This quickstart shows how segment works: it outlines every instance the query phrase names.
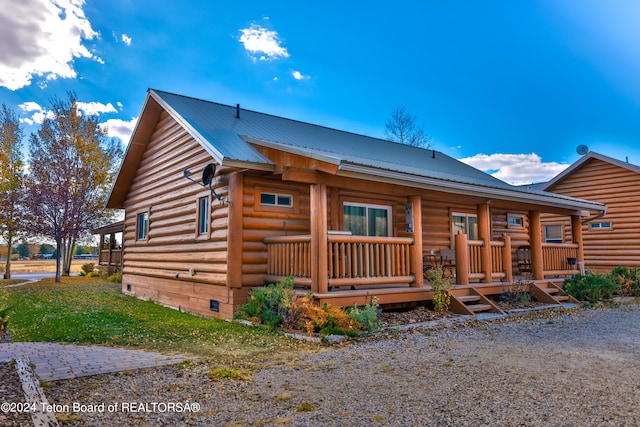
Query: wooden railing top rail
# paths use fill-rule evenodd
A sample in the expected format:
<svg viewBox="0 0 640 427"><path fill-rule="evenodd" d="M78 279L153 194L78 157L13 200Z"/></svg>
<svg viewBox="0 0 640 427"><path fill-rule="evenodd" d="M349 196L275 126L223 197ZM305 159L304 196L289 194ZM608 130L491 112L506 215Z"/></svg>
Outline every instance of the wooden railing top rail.
<svg viewBox="0 0 640 427"><path fill-rule="evenodd" d="M399 244L410 245L414 243L414 239L405 237L391 237L369 236L360 236L338 235L328 235L328 242L333 243L369 243L392 244Z"/></svg>
<svg viewBox="0 0 640 427"><path fill-rule="evenodd" d="M480 247L484 246L484 241L482 240L467 240L468 246L475 246ZM503 241L490 241L490 245L493 247L503 247L505 246L505 242Z"/></svg>
<svg viewBox="0 0 640 427"><path fill-rule="evenodd" d="M579 244L569 243L560 244L556 243L542 243L542 247L545 248L578 248Z"/></svg>
<svg viewBox="0 0 640 427"><path fill-rule="evenodd" d="M273 243L303 243L311 241L311 235L290 235L288 236L272 236L264 238L264 242L268 244Z"/></svg>

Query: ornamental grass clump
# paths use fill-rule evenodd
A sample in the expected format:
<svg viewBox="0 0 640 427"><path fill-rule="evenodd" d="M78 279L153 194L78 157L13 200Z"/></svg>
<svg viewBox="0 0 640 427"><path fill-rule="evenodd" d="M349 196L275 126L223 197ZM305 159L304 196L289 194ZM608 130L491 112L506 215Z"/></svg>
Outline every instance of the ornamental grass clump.
<svg viewBox="0 0 640 427"><path fill-rule="evenodd" d="M305 296L299 296L293 299L291 309L284 322L283 327L291 329L301 329L305 331L310 335L317 333L321 335L331 335L335 334L344 335L357 335L358 331L362 329L362 325L351 317L347 312L339 308L326 303L321 306L314 304L311 294Z"/></svg>
<svg viewBox="0 0 640 427"><path fill-rule="evenodd" d="M441 313L448 311L451 301L451 297L450 290L452 285L450 279L445 277L443 269L439 268L435 268L430 270L428 278L430 280L430 284L433 294L433 303L435 311Z"/></svg>

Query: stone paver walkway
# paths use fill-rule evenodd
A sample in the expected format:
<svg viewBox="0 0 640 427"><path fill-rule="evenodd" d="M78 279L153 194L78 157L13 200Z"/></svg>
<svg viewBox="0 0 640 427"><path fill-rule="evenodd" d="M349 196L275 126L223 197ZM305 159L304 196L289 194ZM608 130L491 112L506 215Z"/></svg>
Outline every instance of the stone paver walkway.
<svg viewBox="0 0 640 427"><path fill-rule="evenodd" d="M35 372L41 381L47 381L118 372L129 370L174 364L190 359L188 355L167 355L150 351L122 349L98 346L85 346L51 343L18 342L0 344L0 362L16 357L28 357L35 368Z"/></svg>

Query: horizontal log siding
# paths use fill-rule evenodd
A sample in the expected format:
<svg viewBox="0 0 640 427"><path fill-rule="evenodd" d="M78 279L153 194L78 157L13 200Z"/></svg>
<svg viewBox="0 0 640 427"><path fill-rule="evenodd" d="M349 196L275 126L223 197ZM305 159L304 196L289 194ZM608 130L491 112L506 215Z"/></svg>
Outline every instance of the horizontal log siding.
<svg viewBox="0 0 640 427"><path fill-rule="evenodd" d="M310 206L309 185L288 182L284 183L280 180L245 174L244 183L243 210L244 214L243 225L243 251L242 280L243 286L262 286L268 273L267 268L267 245L263 242L266 237L286 235L293 235L310 234ZM257 188L289 194L293 196L296 209L288 210L283 208L278 211L272 210L259 210L260 199L255 200Z"/></svg>
<svg viewBox="0 0 640 427"><path fill-rule="evenodd" d="M517 259L516 255L517 249L521 246L525 246L529 245L529 222L527 212L514 210L492 209L492 241L502 241L505 234L511 238L511 248L512 272L517 272ZM508 221L508 216L511 215L519 215L523 217L523 227L519 227L509 226ZM494 265L494 272L502 270L496 270ZM569 226L569 235L571 231Z"/></svg>
<svg viewBox="0 0 640 427"><path fill-rule="evenodd" d="M597 159L592 159L548 190L556 193L600 202L607 204L607 214L594 222L611 222L612 229L591 230L588 223L583 224L583 234L585 265L589 270L602 272L610 270L620 265L635 266L640 265L640 230L638 219L640 215L640 174L628 170ZM565 242L570 242L570 221L563 221L566 238ZM543 224L558 223L558 218L543 217Z"/></svg>
<svg viewBox="0 0 640 427"><path fill-rule="evenodd" d="M232 305L234 293L228 298L226 287L227 233L227 206L212 198L211 207L210 238L196 238L197 212L197 199L210 194L209 190L184 178L183 169L191 170L196 181L200 180L203 167L214 160L172 119L164 112L148 144L125 201L125 211L123 289L131 285L131 293L142 298L151 298L163 304L210 316L229 311L221 302L221 313L212 313L209 309L209 299L219 299ZM147 241L136 241L136 227L137 213L149 211L149 229ZM216 192L225 196L228 192L228 180L222 169L221 174L215 178ZM190 274L189 269L194 269L195 274Z"/></svg>

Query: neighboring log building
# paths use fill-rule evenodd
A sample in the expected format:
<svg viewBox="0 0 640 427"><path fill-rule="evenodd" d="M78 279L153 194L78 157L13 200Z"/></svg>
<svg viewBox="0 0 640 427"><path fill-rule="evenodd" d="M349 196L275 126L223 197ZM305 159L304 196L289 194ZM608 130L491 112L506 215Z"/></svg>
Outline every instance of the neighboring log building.
<svg viewBox="0 0 640 427"><path fill-rule="evenodd" d="M586 269L596 272L607 272L618 266L640 266L640 166L636 165L593 152L589 152L549 182L538 185L543 190L572 197L587 198L607 205L606 215L583 219L582 230L584 245L584 260ZM547 242L564 243L571 241L570 228L566 218L546 215L542 219L544 236Z"/></svg>
<svg viewBox="0 0 640 427"><path fill-rule="evenodd" d="M545 192L514 187L436 151L417 148L188 97L150 89L107 206L125 209L123 252L123 292L203 315L230 318L236 306L245 302L250 288L294 275L296 285L312 291L317 299L343 305L368 302L375 295L382 304L428 300L433 296L423 278L424 259L443 259L446 250L455 249L455 281L460 284L511 281L517 264L513 256L520 245L531 245L532 277L540 279L567 271L566 257L582 258L580 227L575 228L574 244L543 245L539 218L542 212L560 214L579 226L581 218L605 213L604 204ZM209 187L209 174L216 167Z"/></svg>

